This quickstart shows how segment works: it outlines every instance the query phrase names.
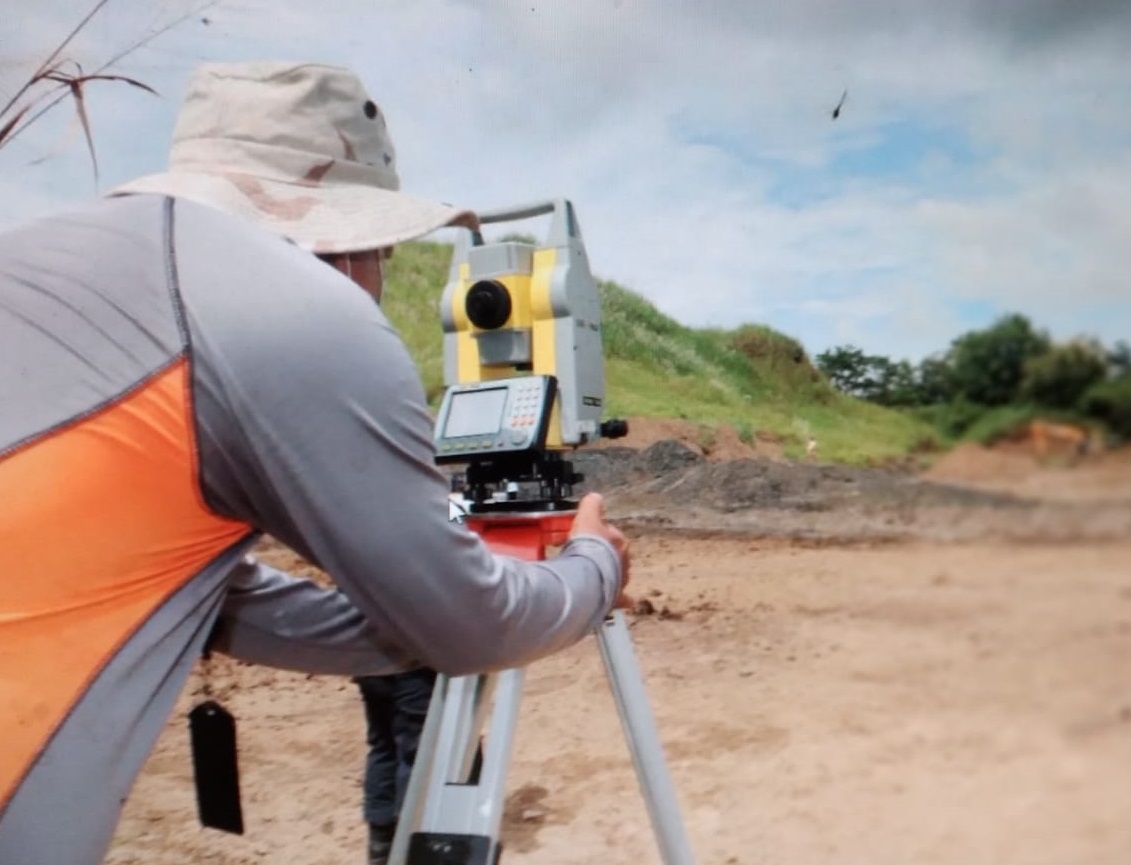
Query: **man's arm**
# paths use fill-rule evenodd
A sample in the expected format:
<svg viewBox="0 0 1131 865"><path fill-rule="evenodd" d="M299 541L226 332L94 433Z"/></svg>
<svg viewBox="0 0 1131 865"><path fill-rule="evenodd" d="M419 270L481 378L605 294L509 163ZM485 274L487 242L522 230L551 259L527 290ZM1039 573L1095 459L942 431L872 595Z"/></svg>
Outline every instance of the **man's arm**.
<svg viewBox="0 0 1131 865"><path fill-rule="evenodd" d="M177 269L193 346L194 381L203 485L212 507L272 534L327 571L371 625L376 645L398 647L406 657L448 673L462 673L521 665L573 643L592 630L611 607L621 586L620 559L612 544L594 535L577 536L551 561L531 563L493 555L478 536L448 519L448 487L434 464L431 424L417 370L398 336L369 297L330 267L266 234L208 210L177 203ZM290 602L281 604L278 615L286 617Z"/></svg>
<svg viewBox="0 0 1131 865"><path fill-rule="evenodd" d="M384 675L401 671L413 666L411 659L395 646L383 646L375 630L346 595L337 590L324 588L309 580L299 579L271 567L248 555L232 572L228 595L208 647L246 661L287 669L298 669L306 672L345 675Z"/></svg>

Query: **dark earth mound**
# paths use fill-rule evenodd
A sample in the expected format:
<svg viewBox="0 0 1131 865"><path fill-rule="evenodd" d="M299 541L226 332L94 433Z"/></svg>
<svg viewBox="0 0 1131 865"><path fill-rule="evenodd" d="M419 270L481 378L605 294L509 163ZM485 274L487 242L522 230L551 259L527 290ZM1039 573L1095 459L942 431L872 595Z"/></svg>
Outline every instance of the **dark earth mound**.
<svg viewBox="0 0 1131 865"><path fill-rule="evenodd" d="M569 458L584 477L578 491L599 490L606 498L610 516L640 530L734 533L836 540L855 538L867 541L910 538L959 540L990 537L1055 541L1073 538L1117 538L1131 533L1131 502L1098 508L1089 503L1049 502L955 484L935 482L906 472L889 469L781 461L757 457L713 462L677 440L662 440L643 448L610 447L578 451Z"/></svg>

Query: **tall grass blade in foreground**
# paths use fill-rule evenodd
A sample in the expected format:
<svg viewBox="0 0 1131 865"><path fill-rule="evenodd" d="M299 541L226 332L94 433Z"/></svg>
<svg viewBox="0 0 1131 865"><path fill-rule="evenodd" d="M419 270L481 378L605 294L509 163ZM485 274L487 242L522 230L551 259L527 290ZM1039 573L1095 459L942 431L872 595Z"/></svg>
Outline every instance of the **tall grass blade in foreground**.
<svg viewBox="0 0 1131 865"><path fill-rule="evenodd" d="M14 69L19 84L0 108L0 149L11 143L61 101L69 97L75 106L76 118L81 127L90 157L96 182L98 177L98 167L90 119L85 98L86 86L94 81L124 84L158 95L152 87L136 78L109 71L124 59L183 22L217 4L218 0L174 4L184 10L167 21L155 23L142 28L140 36L123 28L122 40L85 65L93 71L86 72L83 65L73 54L77 37L84 33L98 16L106 11L112 0L97 0L80 20L47 53L45 59L32 68L21 69L19 63L6 65Z"/></svg>

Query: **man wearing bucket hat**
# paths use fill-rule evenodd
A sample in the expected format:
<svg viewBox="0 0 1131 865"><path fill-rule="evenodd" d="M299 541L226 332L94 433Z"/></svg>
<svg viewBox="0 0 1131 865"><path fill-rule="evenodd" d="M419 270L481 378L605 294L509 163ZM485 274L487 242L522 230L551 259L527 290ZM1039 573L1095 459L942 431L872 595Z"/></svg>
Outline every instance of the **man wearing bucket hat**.
<svg viewBox="0 0 1131 865"><path fill-rule="evenodd" d="M450 224L474 225L473 214L400 194L395 151L384 114L354 75L311 64L260 63L205 65L193 78L176 125L168 173L136 180L116 190L116 194L150 192L190 199L242 216L286 237L341 270L379 302L384 288L383 262L397 243ZM435 671L426 668L385 676L368 676L356 678L365 712L367 752L364 771L363 816L368 828L368 865L382 865L390 851L397 815L429 703ZM305 192L315 186L317 196Z"/></svg>
<svg viewBox="0 0 1131 865"><path fill-rule="evenodd" d="M448 486L434 465L431 424L420 379L403 345L371 297L381 291L381 251L473 215L400 193L385 118L353 74L324 65L271 63L205 66L193 76L176 129L169 172L129 183L104 200L0 234L0 643L0 862L99 863L108 847L122 804L209 635L212 647L242 660L318 673L368 677L428 666L455 675L521 665L570 645L589 633L623 596L628 556L624 536L606 523L599 496L583 498L569 541L551 561L525 562L492 554L477 536L448 519ZM334 576L332 590L280 573L245 554L266 532Z"/></svg>

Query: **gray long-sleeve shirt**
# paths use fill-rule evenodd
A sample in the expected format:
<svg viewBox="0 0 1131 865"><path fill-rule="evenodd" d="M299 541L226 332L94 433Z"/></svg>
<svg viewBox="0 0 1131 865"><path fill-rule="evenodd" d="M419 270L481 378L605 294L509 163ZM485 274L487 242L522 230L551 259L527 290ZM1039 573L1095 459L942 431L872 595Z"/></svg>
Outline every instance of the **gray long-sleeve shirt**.
<svg viewBox="0 0 1131 865"><path fill-rule="evenodd" d="M109 200L0 234L0 562L0 804L0 863L94 863L104 856L124 799L208 634L214 630L218 649L249 661L323 673L380 675L420 663L454 674L523 665L583 638L609 610L622 579L614 549L600 537L575 537L551 561L525 562L492 554L477 536L448 518L447 485L433 463L432 427L412 359L378 307L346 277L280 238L210 208L148 195ZM260 532L273 535L334 576L336 590L293 578L245 556Z"/></svg>

